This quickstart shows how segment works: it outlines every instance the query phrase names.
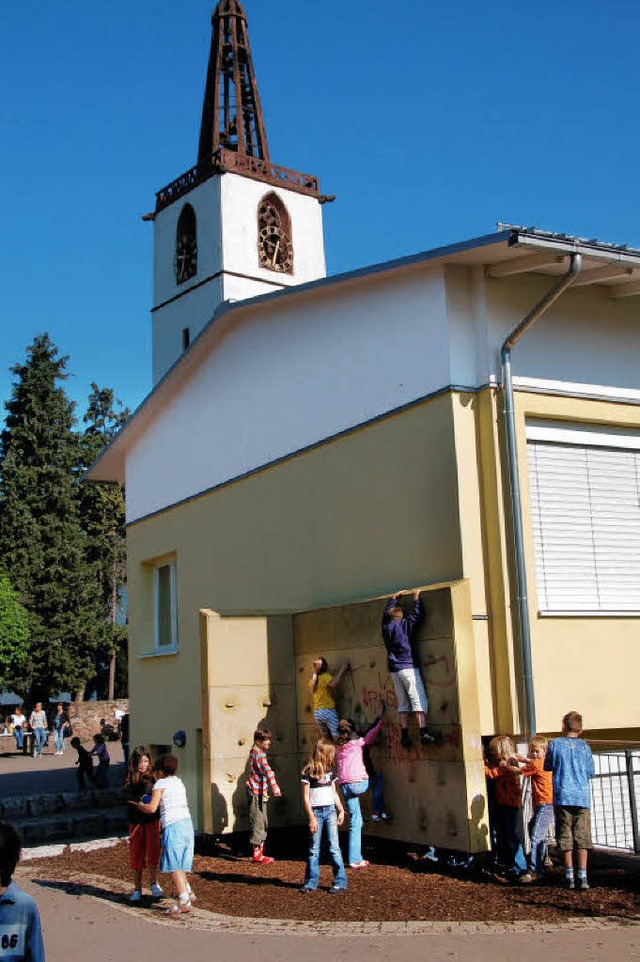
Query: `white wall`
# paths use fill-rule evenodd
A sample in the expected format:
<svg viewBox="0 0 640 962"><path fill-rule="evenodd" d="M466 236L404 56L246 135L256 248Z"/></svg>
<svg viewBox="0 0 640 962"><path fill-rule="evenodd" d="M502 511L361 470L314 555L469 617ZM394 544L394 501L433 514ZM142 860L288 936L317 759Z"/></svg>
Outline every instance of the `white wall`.
<svg viewBox="0 0 640 962"><path fill-rule="evenodd" d="M450 385L474 388L500 378L500 345L550 285L549 278L529 277L485 281L481 269L436 264L401 273L372 276L307 292L300 297L250 306L246 314L221 318L221 335L186 387L179 388L167 412L161 413L132 451L127 464L128 518L140 517ZM514 373L519 377L640 389L640 329L635 302L616 303L601 289L591 287L567 292L513 349ZM165 309L175 311L179 329L190 320L184 298ZM194 306L194 316L212 310L208 307ZM206 288L189 296L206 298Z"/></svg>
<svg viewBox="0 0 640 962"><path fill-rule="evenodd" d="M225 271L242 274L272 284L277 282L283 286L292 286L326 276L322 221L322 207L314 197L270 185L228 172L222 179L223 255ZM282 201L290 215L294 256L293 274L282 274L263 268L259 262L257 240L257 212L260 201L267 193L275 193Z"/></svg>
<svg viewBox="0 0 640 962"><path fill-rule="evenodd" d="M152 375L154 385L182 354L182 329L189 327L192 340L209 321L219 304L226 300L241 300L322 277L326 275L321 208L316 198L265 184L236 174L228 173L212 177L157 214L154 229L154 263ZM268 192L274 192L281 198L290 214L294 249L294 271L292 275L276 273L261 267L258 254L257 212L260 200ZM187 202L194 208L197 223L198 267L196 275L184 284L176 284L174 265L176 227L181 211Z"/></svg>
<svg viewBox="0 0 640 962"><path fill-rule="evenodd" d="M128 518L129 522L423 396L448 383L448 349L446 339L444 286L440 269L340 288L340 293L328 288L303 299L252 306L246 315L231 319L209 355L130 451L126 469Z"/></svg>

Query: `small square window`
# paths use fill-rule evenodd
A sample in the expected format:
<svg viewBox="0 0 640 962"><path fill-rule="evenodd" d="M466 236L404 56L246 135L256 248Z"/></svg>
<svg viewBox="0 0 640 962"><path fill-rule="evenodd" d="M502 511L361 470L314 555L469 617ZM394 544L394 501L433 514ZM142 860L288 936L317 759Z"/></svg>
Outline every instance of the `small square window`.
<svg viewBox="0 0 640 962"><path fill-rule="evenodd" d="M165 652L177 650L177 589L176 566L175 562L168 562L157 565L154 569L154 628L155 648L156 652Z"/></svg>

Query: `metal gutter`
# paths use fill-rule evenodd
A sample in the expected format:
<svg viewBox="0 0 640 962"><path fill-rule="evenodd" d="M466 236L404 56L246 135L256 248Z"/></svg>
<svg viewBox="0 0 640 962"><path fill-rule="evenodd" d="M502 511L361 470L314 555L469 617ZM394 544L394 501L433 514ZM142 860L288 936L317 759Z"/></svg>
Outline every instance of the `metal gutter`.
<svg viewBox="0 0 640 962"><path fill-rule="evenodd" d="M522 676L525 707L525 734L528 741L536 732L536 720L531 651L531 636L528 603L521 493L518 466L513 384L511 366L511 349L515 344L575 280L582 268L582 255L573 252L568 270L559 280L537 303L516 328L506 338L501 349L502 379L507 447L507 457L512 514L518 607L522 654Z"/></svg>

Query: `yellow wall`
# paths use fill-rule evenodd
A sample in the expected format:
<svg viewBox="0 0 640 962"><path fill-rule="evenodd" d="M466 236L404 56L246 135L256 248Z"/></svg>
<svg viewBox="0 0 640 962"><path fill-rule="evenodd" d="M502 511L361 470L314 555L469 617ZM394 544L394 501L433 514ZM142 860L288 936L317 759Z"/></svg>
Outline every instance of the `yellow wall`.
<svg viewBox="0 0 640 962"><path fill-rule="evenodd" d="M559 731L562 716L569 710L581 711L587 730L632 728L639 734L640 717L637 680L640 673L640 617L564 617L539 615L537 607L535 577L535 557L531 526L530 495L526 462L525 418L548 418L625 427L640 428L640 410L637 406L580 399L516 393L516 404L518 456L521 478L528 586L537 723L540 731Z"/></svg>
<svg viewBox="0 0 640 962"><path fill-rule="evenodd" d="M308 683L314 656L325 656L333 668L348 660L353 669L342 678L337 708L341 716L352 717L359 726L375 719L380 701L386 706L381 743L372 749L373 764L383 773L386 804L395 817L391 825L367 824L367 832L405 841L424 843L464 851L476 851L486 849L485 795L474 642L471 626L469 588L466 583L423 591L422 596L428 614L416 637L429 703L429 724L444 737L441 747L419 747L416 727L410 728L414 744L410 751L401 746L394 685L386 666L386 652L381 638L380 623L385 599L300 614L294 618L297 691L298 739L302 753L308 753L317 738ZM362 802L365 815L371 810L369 795Z"/></svg>
<svg viewBox="0 0 640 962"><path fill-rule="evenodd" d="M274 809L274 822L299 819L298 770L312 733L306 689L299 687L312 650L320 648L358 663L353 692L344 689L348 710L370 718L375 708L363 701L363 691L389 691L378 627L379 602L357 605L401 587L465 581L452 592L451 630L428 638L425 649L457 662L456 699L438 700L440 691L426 665L427 681L434 687L433 721L463 733L460 752L452 756L450 742L437 758L419 756L406 764L395 753L393 729L388 729L383 765L397 822L397 837L451 847L482 846L483 829L467 824L473 798L481 807L484 789L479 750L479 735L519 731L521 671L512 636L511 538L504 467L501 395L489 388L477 394L453 394L434 399L131 526L128 530L132 736L135 741L165 746L178 728L187 730L187 747L177 751L197 821L215 831L245 826L243 771L254 726L263 720L272 728L286 795ZM520 393L516 394L538 729L555 732L565 710L581 710L588 730L637 729L638 619L539 617L536 609L524 417L552 417L638 427L638 407ZM179 654L153 657L152 563L174 557L178 571Z"/></svg>
<svg viewBox="0 0 640 962"><path fill-rule="evenodd" d="M188 737L186 748L176 751L193 806L205 797L197 758L207 750L205 734L197 741L202 717L200 677L200 610L216 612L223 618L292 613L374 597L402 586L456 580L462 573L453 424L451 397L444 396L374 424L247 478L128 527L130 642L130 683L133 742L168 745L175 730L185 729ZM177 565L179 654L153 656L152 566L156 560L173 557ZM247 715L246 730L257 722L253 711ZM253 657L248 652L242 662L243 672ZM229 675L212 683L231 684ZM257 640L251 650L264 651Z"/></svg>

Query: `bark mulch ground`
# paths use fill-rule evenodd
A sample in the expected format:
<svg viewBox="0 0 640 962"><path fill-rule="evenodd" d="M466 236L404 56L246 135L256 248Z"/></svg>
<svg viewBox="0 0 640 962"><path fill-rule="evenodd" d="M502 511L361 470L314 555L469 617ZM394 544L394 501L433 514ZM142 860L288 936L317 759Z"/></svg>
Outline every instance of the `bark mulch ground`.
<svg viewBox="0 0 640 962"><path fill-rule="evenodd" d="M196 855L191 882L198 898L197 907L237 917L322 921L437 921L470 922L475 921L553 923L580 918L613 918L628 920L638 919L638 875L625 869L594 867L590 872L591 891L574 893L563 888L561 869L552 870L543 886L503 885L485 872L470 878L440 869L426 860L400 853L392 860L386 852L385 862L372 860L368 869L348 870L349 892L333 896L327 891L331 883L331 867L323 864L320 891L304 895L298 891L304 877L304 862L286 852L274 864L263 868L221 846L213 856ZM65 882L73 872L89 873L119 882L131 878L126 841L112 848L86 852L65 852L60 856L28 863L29 876L35 880ZM166 895L170 895L170 878L161 876Z"/></svg>

